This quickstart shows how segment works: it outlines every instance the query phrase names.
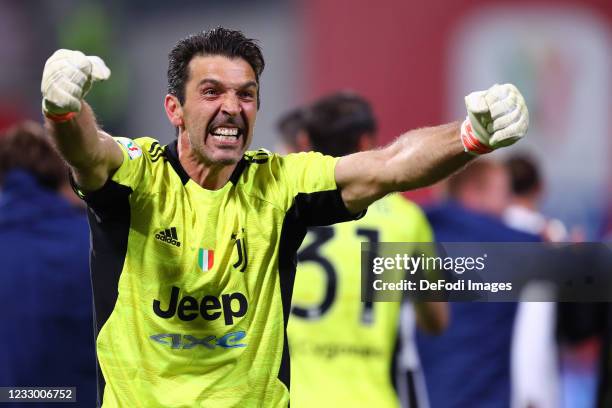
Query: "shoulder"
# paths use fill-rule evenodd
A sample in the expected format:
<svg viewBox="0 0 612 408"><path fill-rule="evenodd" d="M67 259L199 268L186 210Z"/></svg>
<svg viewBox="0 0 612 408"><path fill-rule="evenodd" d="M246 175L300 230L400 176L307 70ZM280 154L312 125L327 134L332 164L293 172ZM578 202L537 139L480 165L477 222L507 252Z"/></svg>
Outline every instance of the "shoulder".
<svg viewBox="0 0 612 408"><path fill-rule="evenodd" d="M96 195L113 196L118 194L122 197L136 192L139 194L144 191L148 191L151 184L163 170L164 166L162 165L167 159L163 153L166 147L160 145L158 141L149 137L145 137L134 139L123 137L112 137L120 148L123 155L123 160L120 166L111 175L107 182L101 189L96 191ZM88 194L92 199L92 192ZM89 203L92 200L85 200Z"/></svg>
<svg viewBox="0 0 612 408"><path fill-rule="evenodd" d="M261 181L274 181L280 183L286 183L296 179L308 176L322 177L326 168L331 166L332 170L337 159L317 152L305 152L282 155L261 148L255 151L247 151L244 155L243 160L246 167L243 172L248 178L256 176Z"/></svg>
<svg viewBox="0 0 612 408"><path fill-rule="evenodd" d="M335 167L339 158L331 156L325 155L319 152L310 152L305 152L293 153L282 156L279 156L279 162L286 171L288 175L297 175L301 176L318 175L320 177L330 175L325 173L331 172L332 178Z"/></svg>
<svg viewBox="0 0 612 408"><path fill-rule="evenodd" d="M151 159L158 159L163 151L163 147L156 139L149 137L144 137L133 139L125 137L114 137L114 139L126 154L128 159L129 160L133 160L143 157Z"/></svg>
<svg viewBox="0 0 612 408"><path fill-rule="evenodd" d="M282 167L290 170L293 167L302 167L328 160L336 161L338 159L333 157L324 155L318 152L307 152L293 153L282 155L275 153L263 148L257 150L244 152L244 160L250 164L259 164L269 168L278 169Z"/></svg>
<svg viewBox="0 0 612 408"><path fill-rule="evenodd" d="M242 182L251 186L278 181L282 176L282 171L281 167L280 156L265 149L261 148L254 151L247 151L238 165Z"/></svg>
<svg viewBox="0 0 612 408"><path fill-rule="evenodd" d="M286 209L292 205L295 198L299 196L308 196L316 193L333 191L337 190L334 174L334 170L337 159L320 153L309 152L281 155L262 149L246 152L239 166L243 166L240 177L237 181L240 186L251 195L256 195L276 204L280 207Z"/></svg>
<svg viewBox="0 0 612 408"><path fill-rule="evenodd" d="M231 177L230 181L236 185L239 190L251 197L259 199L280 207L280 201L283 178L283 174L278 154L274 153L262 148L245 152L242 159L238 164Z"/></svg>
<svg viewBox="0 0 612 408"><path fill-rule="evenodd" d="M263 148L259 148L258 150L249 151L245 152L244 156L244 160L250 164L252 163L257 164L264 164L269 165L273 162L278 160L279 155L268 150Z"/></svg>

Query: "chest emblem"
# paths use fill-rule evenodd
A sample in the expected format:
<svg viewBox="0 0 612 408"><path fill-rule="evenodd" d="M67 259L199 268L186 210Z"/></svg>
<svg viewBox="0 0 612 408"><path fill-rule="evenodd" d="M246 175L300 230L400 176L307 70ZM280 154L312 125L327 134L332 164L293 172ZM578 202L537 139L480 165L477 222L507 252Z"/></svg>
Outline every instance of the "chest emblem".
<svg viewBox="0 0 612 408"><path fill-rule="evenodd" d="M244 233L244 229L242 229L242 237L238 238L238 234L232 234L232 240L234 240L234 246L235 246L238 258L236 262L233 265L233 267L241 272L245 272L248 265L247 249L245 237Z"/></svg>
<svg viewBox="0 0 612 408"><path fill-rule="evenodd" d="M210 249L200 248L198 258L198 264L201 270L205 272L211 270L213 266L214 262L214 250Z"/></svg>

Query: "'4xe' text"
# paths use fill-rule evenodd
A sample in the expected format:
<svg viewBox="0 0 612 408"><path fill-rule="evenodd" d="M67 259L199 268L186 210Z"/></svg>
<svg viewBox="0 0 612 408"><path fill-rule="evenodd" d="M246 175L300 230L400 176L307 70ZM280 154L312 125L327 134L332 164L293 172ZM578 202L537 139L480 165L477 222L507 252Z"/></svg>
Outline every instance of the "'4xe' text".
<svg viewBox="0 0 612 408"><path fill-rule="evenodd" d="M158 334L150 336L151 339L161 344L168 345L173 349L191 349L200 346L210 349L214 349L215 347L228 348L235 348L246 347L246 344L239 342L246 337L246 331L237 331L235 332L230 332L219 338L213 335L210 335L202 338L198 338L191 335L174 333L164 334Z"/></svg>

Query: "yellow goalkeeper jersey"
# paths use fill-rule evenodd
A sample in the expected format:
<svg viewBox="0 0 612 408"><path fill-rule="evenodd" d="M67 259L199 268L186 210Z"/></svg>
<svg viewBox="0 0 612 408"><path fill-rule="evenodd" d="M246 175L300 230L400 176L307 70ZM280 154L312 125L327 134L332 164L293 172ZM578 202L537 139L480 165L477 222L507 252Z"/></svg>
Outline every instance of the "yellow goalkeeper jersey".
<svg viewBox="0 0 612 408"><path fill-rule="evenodd" d="M433 239L431 229L420 207L398 195L390 195L370 205L366 216L359 221L327 227L310 228L299 253L299 263L294 288L292 314L289 322L288 331L292 361L291 370L292 378L291 399L292 405L301 408L348 407L399 407L399 401L392 380L396 344L398 339L400 303L380 302L361 303L361 242L429 242Z"/></svg>
<svg viewBox="0 0 612 408"><path fill-rule="evenodd" d="M335 158L315 153L294 154L283 157L265 151L247 152L224 187L214 191L204 189L188 177L178 159L176 143L163 147L152 138L135 139L115 138L125 154L122 165L100 191L80 195L88 202L92 244L92 274L97 331L97 353L99 369L99 395L103 407L284 407L288 405L290 368L286 331L296 264L296 253L309 225L325 225L354 218L345 208L334 179Z"/></svg>

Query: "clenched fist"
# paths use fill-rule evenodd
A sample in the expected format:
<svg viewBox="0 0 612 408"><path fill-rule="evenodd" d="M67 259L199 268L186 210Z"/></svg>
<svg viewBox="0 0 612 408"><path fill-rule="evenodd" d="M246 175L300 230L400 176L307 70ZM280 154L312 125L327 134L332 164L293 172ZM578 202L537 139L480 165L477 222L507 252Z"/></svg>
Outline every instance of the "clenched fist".
<svg viewBox="0 0 612 408"><path fill-rule="evenodd" d="M496 84L485 91L472 92L464 98L468 115L461 128L461 136L464 147L467 152L477 155L487 153L495 149L513 144L526 134L529 122L528 110L524 99L519 90L513 84L506 84L500 85Z"/></svg>
<svg viewBox="0 0 612 408"><path fill-rule="evenodd" d="M108 79L110 75L110 70L105 64L102 59L96 56L87 56L79 51L60 49L55 52L46 62L44 67L41 85L41 90L43 97L42 109L44 114L50 119L60 121L68 119L81 110L81 101L90 89L93 82Z"/></svg>

